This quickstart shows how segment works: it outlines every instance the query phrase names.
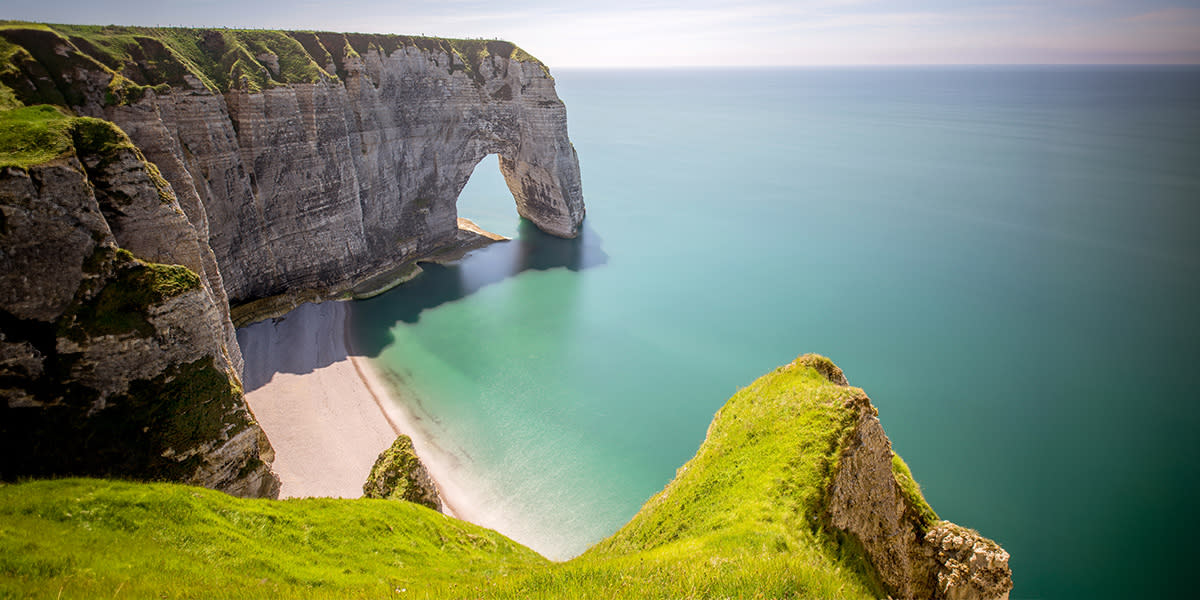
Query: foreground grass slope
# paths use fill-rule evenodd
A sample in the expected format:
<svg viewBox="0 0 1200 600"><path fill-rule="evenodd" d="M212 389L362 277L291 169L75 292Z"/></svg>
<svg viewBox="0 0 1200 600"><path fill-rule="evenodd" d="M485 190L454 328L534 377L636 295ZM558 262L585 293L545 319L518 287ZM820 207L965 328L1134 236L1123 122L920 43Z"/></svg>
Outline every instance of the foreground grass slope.
<svg viewBox="0 0 1200 600"><path fill-rule="evenodd" d="M206 489L170 484L142 484L97 480L70 479L0 486L0 598L190 597L271 598L339 597L344 598L396 597L396 589L407 589L410 598L472 597L488 580L548 566L546 559L495 532L454 519L413 503L378 500L309 499L281 501L240 499Z"/></svg>
<svg viewBox="0 0 1200 600"><path fill-rule="evenodd" d="M825 529L822 506L843 438L854 417L849 405L861 390L832 384L822 372L824 358L806 356L765 376L736 394L718 413L697 456L621 530L573 561L554 564L499 534L406 502L374 500L244 500L196 487L89 480L37 481L0 487L0 597L115 597L578 598L867 598L884 596L856 545Z"/></svg>

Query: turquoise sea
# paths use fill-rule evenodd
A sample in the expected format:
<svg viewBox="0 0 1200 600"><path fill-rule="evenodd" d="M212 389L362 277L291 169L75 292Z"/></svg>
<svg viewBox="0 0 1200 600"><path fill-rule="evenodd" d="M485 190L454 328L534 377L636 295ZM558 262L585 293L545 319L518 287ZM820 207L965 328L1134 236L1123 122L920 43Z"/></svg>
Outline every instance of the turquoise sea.
<svg viewBox="0 0 1200 600"><path fill-rule="evenodd" d="M358 348L401 381L425 432L456 463L455 476L474 491L491 524L553 558L568 558L616 530L694 454L716 409L738 388L803 352L825 353L874 399L885 429L940 515L996 539L1012 554L1016 598L1162 598L1190 596L1200 530L1200 416L1200 69L1160 67L991 67L960 68L554 71L581 163L588 216L580 240L554 240L520 223L492 156L478 166L459 203L460 215L516 238L353 306L351 326Z"/></svg>

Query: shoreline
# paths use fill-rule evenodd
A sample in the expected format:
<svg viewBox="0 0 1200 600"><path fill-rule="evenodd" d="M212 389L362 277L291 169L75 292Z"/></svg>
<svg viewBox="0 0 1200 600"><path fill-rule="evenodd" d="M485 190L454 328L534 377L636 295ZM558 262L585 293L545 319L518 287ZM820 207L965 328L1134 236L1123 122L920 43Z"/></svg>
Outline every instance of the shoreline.
<svg viewBox="0 0 1200 600"><path fill-rule="evenodd" d="M355 347L349 326L355 294L348 298L311 298L290 305L289 309L237 328L237 338L245 361L244 380L246 403L276 452L271 469L281 478L280 498L324 497L358 498L376 460L401 434L408 436L439 493L442 514L492 529L516 540L517 522L497 511L494 504L504 496L484 481L472 481L464 462L470 460L463 449L456 451L451 440L439 438L435 420L423 412L420 399L405 381L376 365ZM511 239L486 231L467 218L459 218L456 243L420 260L444 264L454 262L480 247ZM532 549L536 540L519 541Z"/></svg>
<svg viewBox="0 0 1200 600"><path fill-rule="evenodd" d="M378 372L367 357L355 352L348 324L352 309L348 301L329 301L318 304L303 304L285 315L238 329L238 339L246 359L246 401L277 454L272 467L281 480L280 498L309 497L357 498L378 456L402 434L410 437L419 456L437 487L444 514L469 521L472 511L464 508L462 489L446 476L456 468L457 458L442 449L420 425L421 418L405 407L403 385Z"/></svg>
<svg viewBox="0 0 1200 600"><path fill-rule="evenodd" d="M347 305L340 302L301 305L287 315L238 329L237 335L245 360L244 380L246 402L276 452L272 467L281 480L280 497L324 497L357 498L379 454L396 440L399 423L385 410L349 356L346 340Z"/></svg>
<svg viewBox="0 0 1200 600"><path fill-rule="evenodd" d="M455 508L454 495L447 493L444 474L439 478L442 469L433 465L431 459L427 457L428 436L416 434L420 429L415 425L416 417L406 414L400 407L400 403L391 395L398 392L396 386L387 384L366 357L355 353L348 326L344 328L344 344L349 353L349 360L379 411L397 436L406 435L411 439L418 457L425 466L437 490L441 504L441 513L460 519L460 511ZM347 306L345 321L349 320L350 310Z"/></svg>

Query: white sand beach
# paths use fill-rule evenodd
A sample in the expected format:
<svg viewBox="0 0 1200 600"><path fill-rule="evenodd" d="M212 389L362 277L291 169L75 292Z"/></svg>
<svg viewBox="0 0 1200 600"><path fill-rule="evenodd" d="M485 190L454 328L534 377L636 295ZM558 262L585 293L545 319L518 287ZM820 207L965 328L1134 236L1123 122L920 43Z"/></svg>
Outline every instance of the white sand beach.
<svg viewBox="0 0 1200 600"><path fill-rule="evenodd" d="M407 434L438 487L445 513L470 520L478 510L462 510L461 499L466 496L450 475L457 461L452 454L444 451L417 425L417 419L392 398L401 388L387 383L364 356L353 356L346 335L346 321L350 308L346 302L332 301L319 304L304 304L281 318L263 321L238 330L238 338L246 364L245 380L248 404L277 452L273 467L281 480L280 497L361 497L363 485L377 457L400 434Z"/></svg>
<svg viewBox="0 0 1200 600"><path fill-rule="evenodd" d="M365 359L350 357L345 340L346 304L334 301L320 304L305 304L280 319L267 320L239 330L238 337L246 363L247 402L275 449L274 471L281 477L281 497L361 497L362 486L376 458L402 431L389 411L391 402L378 384L372 386Z"/></svg>

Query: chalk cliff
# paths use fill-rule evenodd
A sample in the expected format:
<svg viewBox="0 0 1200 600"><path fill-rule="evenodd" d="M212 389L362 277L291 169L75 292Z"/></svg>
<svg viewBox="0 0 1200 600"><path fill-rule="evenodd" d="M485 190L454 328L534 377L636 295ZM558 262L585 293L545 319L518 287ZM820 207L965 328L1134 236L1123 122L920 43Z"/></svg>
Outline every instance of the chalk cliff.
<svg viewBox="0 0 1200 600"><path fill-rule="evenodd" d="M216 256L209 282L225 291L240 323L306 299L333 296L456 241L456 199L479 160L495 153L520 213L543 230L562 237L575 237L584 215L578 160L567 135L565 108L544 65L509 43L377 35L217 30L165 30L56 26L0 29L1 37L16 48L12 65L0 78L26 105L48 100L119 125L172 185L186 214Z"/></svg>
<svg viewBox="0 0 1200 600"><path fill-rule="evenodd" d="M244 495L274 494L278 483L267 467L272 453L241 397L242 361L233 326L284 311L301 302L351 294L357 285L378 292L420 259L483 237L459 228L455 203L477 162L494 153L521 215L552 235L576 236L584 215L577 157L567 135L565 110L546 67L509 42L330 33L68 26L0 22L0 108L27 112L42 104L58 105L65 113L7 115L16 123L35 116L29 137L7 136L0 156L0 257L3 267L0 387L5 402L5 455L0 478L54 474L100 474L184 480ZM160 273L171 264L182 268L200 283L164 295L143 272ZM97 155L77 135L93 123L74 114L114 123L112 147ZM73 326L84 310L107 317L133 308L143 316L117 329ZM37 149L44 128L75 138L36 160L10 158ZM163 442L154 437L175 426L192 428L188 443ZM221 383L213 389L174 385L185 373ZM128 288L142 300L128 307L104 294ZM144 445L135 458L117 460L120 445ZM164 389L132 399L147 381Z"/></svg>

